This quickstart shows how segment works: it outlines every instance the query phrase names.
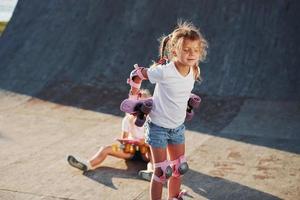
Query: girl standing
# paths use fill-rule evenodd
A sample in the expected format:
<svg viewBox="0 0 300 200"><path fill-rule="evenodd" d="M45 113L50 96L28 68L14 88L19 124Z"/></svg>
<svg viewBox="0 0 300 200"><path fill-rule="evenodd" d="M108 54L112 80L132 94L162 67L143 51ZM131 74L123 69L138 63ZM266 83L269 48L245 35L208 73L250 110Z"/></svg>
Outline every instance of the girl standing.
<svg viewBox="0 0 300 200"><path fill-rule="evenodd" d="M164 182L168 181L168 199L181 199L180 189L181 183L181 176L189 169L185 157L185 139L184 135L185 129L184 123L186 115L187 103L196 80L199 80L200 74L199 62L205 60L208 44L198 29L191 23L184 22L178 24L178 26L172 33L167 36L162 38L160 48L160 61L149 68L137 67L131 73L128 82L131 86L130 94L134 96L138 94L142 80L148 79L151 83L156 84L153 97L153 108L149 115L151 120L148 124L146 135L146 141L150 146L154 168L154 173L150 185L150 196L152 200L157 200L161 199L163 186Z"/></svg>

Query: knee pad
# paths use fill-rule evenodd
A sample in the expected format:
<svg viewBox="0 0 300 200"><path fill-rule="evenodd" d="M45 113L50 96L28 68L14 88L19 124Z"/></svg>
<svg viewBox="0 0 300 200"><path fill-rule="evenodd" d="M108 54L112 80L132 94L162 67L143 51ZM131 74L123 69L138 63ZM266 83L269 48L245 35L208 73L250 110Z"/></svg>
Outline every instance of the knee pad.
<svg viewBox="0 0 300 200"><path fill-rule="evenodd" d="M134 66L135 69L132 72L131 70L130 76L127 80L127 82L130 86L135 88L140 89L141 83L136 83L132 80L136 77L138 77L142 80L145 80L146 79L143 75L141 71L142 71L143 67L139 67L136 63Z"/></svg>
<svg viewBox="0 0 300 200"><path fill-rule="evenodd" d="M178 177L186 173L189 169L189 167L186 160L186 157L183 155L178 158L178 159L171 161L172 163L173 171L173 175L174 177Z"/></svg>
<svg viewBox="0 0 300 200"><path fill-rule="evenodd" d="M158 182L163 183L165 183L169 177L170 178L172 175L172 169L170 165L170 162L167 160L164 161L159 163L155 163L154 166L154 168L161 168L161 169L163 173L160 177L156 176L154 172L153 176L153 179Z"/></svg>

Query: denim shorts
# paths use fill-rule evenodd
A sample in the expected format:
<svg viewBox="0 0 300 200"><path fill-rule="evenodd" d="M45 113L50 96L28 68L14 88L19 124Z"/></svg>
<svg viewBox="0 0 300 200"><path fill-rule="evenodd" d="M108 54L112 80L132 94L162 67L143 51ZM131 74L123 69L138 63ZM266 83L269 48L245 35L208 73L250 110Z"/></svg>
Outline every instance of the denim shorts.
<svg viewBox="0 0 300 200"><path fill-rule="evenodd" d="M166 148L168 143L169 144L183 144L185 141L185 135L184 137L185 128L184 124L183 124L178 127L174 129L170 129L161 127L151 122L148 122L146 126L146 136L145 141L151 146L157 148Z"/></svg>

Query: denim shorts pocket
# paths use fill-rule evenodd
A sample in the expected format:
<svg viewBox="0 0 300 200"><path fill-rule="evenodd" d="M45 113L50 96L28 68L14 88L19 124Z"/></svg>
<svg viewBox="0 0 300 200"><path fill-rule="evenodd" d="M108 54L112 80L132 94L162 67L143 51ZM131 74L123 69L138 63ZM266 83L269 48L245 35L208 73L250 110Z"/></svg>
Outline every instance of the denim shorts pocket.
<svg viewBox="0 0 300 200"><path fill-rule="evenodd" d="M183 123L182 125L181 125L175 129L174 129L170 135L170 137L168 141L168 143L173 144L183 144L185 141L185 137L184 133L185 131L185 127Z"/></svg>
<svg viewBox="0 0 300 200"><path fill-rule="evenodd" d="M167 144L167 140L166 136L167 132L165 128L161 127L156 125L151 122L148 125L146 133L146 141L150 146L158 148L166 148Z"/></svg>

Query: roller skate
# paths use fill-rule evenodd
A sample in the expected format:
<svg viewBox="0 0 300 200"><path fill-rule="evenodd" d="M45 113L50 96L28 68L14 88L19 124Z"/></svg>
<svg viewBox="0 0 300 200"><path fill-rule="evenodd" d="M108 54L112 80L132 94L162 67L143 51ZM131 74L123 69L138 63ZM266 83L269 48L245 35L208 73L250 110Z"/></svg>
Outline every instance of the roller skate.
<svg viewBox="0 0 300 200"><path fill-rule="evenodd" d="M143 126L146 120L146 117L150 112L153 106L153 101L150 97L149 99L142 99L138 100L134 99L126 99L121 103L120 108L121 111L131 114L136 115L135 125L139 127Z"/></svg>
<svg viewBox="0 0 300 200"><path fill-rule="evenodd" d="M119 147L119 148L124 151L122 152L134 154L137 149L138 151L139 140L134 139L130 139L126 138L127 139L118 138L120 139L116 139L117 141L121 143Z"/></svg>

